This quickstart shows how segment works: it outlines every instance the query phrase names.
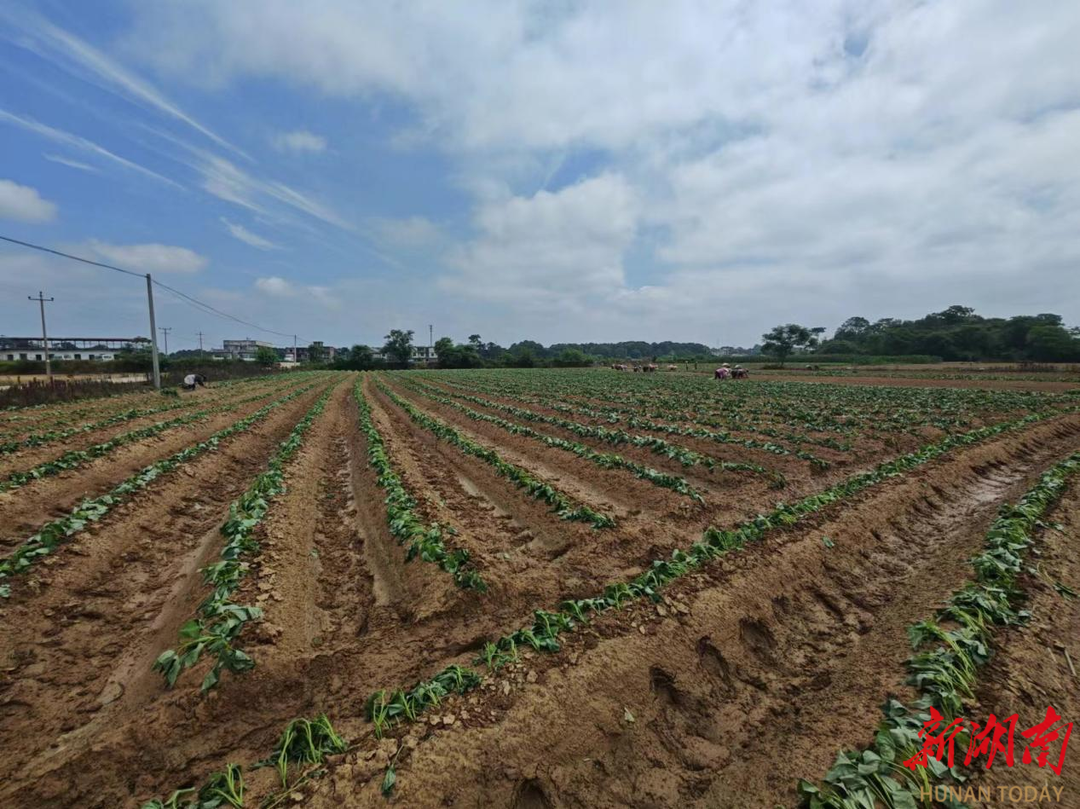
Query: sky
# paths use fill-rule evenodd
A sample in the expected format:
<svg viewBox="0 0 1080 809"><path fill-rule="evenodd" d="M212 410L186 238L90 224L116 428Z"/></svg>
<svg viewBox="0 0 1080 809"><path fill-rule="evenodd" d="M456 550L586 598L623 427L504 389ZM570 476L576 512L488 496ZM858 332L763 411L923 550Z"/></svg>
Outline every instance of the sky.
<svg viewBox="0 0 1080 809"><path fill-rule="evenodd" d="M392 327L464 341L472 333L500 343L668 340L751 346L773 325L790 321L833 329L848 317L915 317L959 303L991 316L1053 312L1080 324L1080 4L1046 0L1024 2L714 1L519 1L201 0L5 0L0 9L0 234L141 272L253 325L240 325L157 290L155 304L171 350L218 345L223 338L380 345ZM44 289L53 335L120 337L149 334L143 280L0 243L0 335L38 334L40 313L26 297Z"/></svg>

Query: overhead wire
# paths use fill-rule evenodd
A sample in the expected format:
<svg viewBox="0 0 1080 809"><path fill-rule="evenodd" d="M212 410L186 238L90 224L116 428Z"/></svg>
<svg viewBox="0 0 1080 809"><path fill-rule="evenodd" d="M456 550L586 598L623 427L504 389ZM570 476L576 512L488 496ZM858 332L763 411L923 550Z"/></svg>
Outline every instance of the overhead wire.
<svg viewBox="0 0 1080 809"><path fill-rule="evenodd" d="M302 342L308 342L297 335L266 328L229 314L155 279L151 278L154 285L172 294L183 302L188 304L207 314L212 314L250 327L263 332L283 337L290 337ZM47 247L0 235L0 240L90 265L115 271L140 278L146 278L148 274L138 273L106 263L96 261Z"/></svg>

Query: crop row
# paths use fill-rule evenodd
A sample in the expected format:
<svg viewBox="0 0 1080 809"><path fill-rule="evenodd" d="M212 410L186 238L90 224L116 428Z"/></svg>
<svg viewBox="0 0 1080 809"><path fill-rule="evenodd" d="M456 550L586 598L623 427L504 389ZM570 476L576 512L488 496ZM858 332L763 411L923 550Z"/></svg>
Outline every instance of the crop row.
<svg viewBox="0 0 1080 809"><path fill-rule="evenodd" d="M708 456L653 436L630 433L624 430L612 430L599 426L585 425L569 420L465 394L453 394L458 397L530 421L549 424L580 436L597 440L613 445L629 445L647 449L654 453L679 461L684 465L702 465L710 469L767 473L762 466L719 461ZM728 433L720 433L703 429L660 424L643 419L632 417L625 421L631 427L708 440L726 444L735 444L780 455L795 455L823 468L828 466L829 462L805 452L794 452L773 443L738 438Z"/></svg>
<svg viewBox="0 0 1080 809"><path fill-rule="evenodd" d="M525 436L541 442L550 447L566 451L606 469L623 469L655 485L675 491L701 503L705 500L684 478L655 470L616 454L599 452L580 443L540 433L529 427L513 423L492 415L479 412L436 393L429 386L422 386L425 397L453 408L474 420L492 424L512 434ZM761 468L748 465L724 465L725 470L734 466L764 472ZM421 390L421 386L409 385L413 390Z"/></svg>
<svg viewBox="0 0 1080 809"><path fill-rule="evenodd" d="M532 497L548 503L562 520L590 522L594 528L611 528L616 524L614 519L583 504L577 504L550 484L540 480L525 470L504 460L498 453L467 438L451 426L422 412L378 381L379 387L387 396L407 413L413 421L468 455L478 458L491 466L497 474L509 480Z"/></svg>
<svg viewBox="0 0 1080 809"><path fill-rule="evenodd" d="M970 426L973 416L1004 415L1072 406L1076 401L1068 396L1027 391L996 391L964 389L829 385L786 381L761 381L721 386L709 379L682 375L634 376L602 372L545 372L542 382L526 372L454 372L447 378L464 380L475 387L514 390L552 398L581 397L605 400L634 408L664 412L688 412L718 417L733 430L743 428L748 419L766 418L781 425L797 425L810 429L843 432L864 430L913 431L926 425L949 431Z"/></svg>
<svg viewBox="0 0 1080 809"><path fill-rule="evenodd" d="M706 408L700 400L665 403L663 410L647 401L634 407L605 401L597 405L556 401L550 396L535 395L516 390L490 386L484 390L490 395L496 395L526 404L543 406L570 415L582 415L611 424L618 424L624 414L673 421L685 421L701 426L713 428L731 429L763 435L776 440L786 441L798 447L804 444L815 445L846 452L852 448L850 442L838 440L832 437L816 437L770 426L760 421L743 418L729 410L722 411L723 419L711 418L703 414L711 408L713 402L709 402ZM474 388L440 377L439 381L459 390L476 391ZM807 424L808 429L814 429L814 425Z"/></svg>
<svg viewBox="0 0 1080 809"><path fill-rule="evenodd" d="M81 450L70 450L51 460L37 465L28 470L12 473L4 480L0 480L0 492L12 490L35 480L55 475L61 472L78 468L91 461L106 456L117 448L155 436L171 429L204 420L210 416L234 411L245 404L265 398L267 394L262 392L256 395L168 420L116 435L109 440Z"/></svg>
<svg viewBox="0 0 1080 809"><path fill-rule="evenodd" d="M170 472L206 452L217 448L221 440L247 430L277 408L315 387L313 383L266 405L250 415L221 430L204 440L145 467L102 495L84 500L67 515L47 523L25 541L11 554L0 561L0 582L15 574L26 570L42 558L52 553L92 523L99 520L116 506L126 501L135 493L145 488L163 474ZM0 598L10 595L10 585L0 584Z"/></svg>
<svg viewBox="0 0 1080 809"><path fill-rule="evenodd" d="M327 756L346 752L349 745L335 730L324 713L313 719L299 718L288 722L272 752L267 758L252 765L250 769L274 767L283 787L278 794L270 797L261 804L262 809L272 809L289 797L292 790L299 786L324 764ZM165 800L154 799L144 802L141 809L218 809L222 807L243 808L245 788L242 769L238 764L228 763L223 771L212 773L200 787L187 787L176 790ZM303 772L289 784L289 764L299 765Z"/></svg>
<svg viewBox="0 0 1080 809"><path fill-rule="evenodd" d="M143 408L129 408L93 422L78 424L78 426L40 431L17 440L10 440L0 443L0 455L8 454L23 449L37 447L64 440L82 434L122 424L135 419L191 407L201 403L197 398L188 398L180 401Z"/></svg>
<svg viewBox="0 0 1080 809"><path fill-rule="evenodd" d="M913 625L907 630L916 654L907 661L908 681L920 696L908 706L892 698L883 707L884 717L870 746L860 751L842 751L821 786L801 780L798 790L811 809L859 809L870 806L904 809L920 804L932 806L930 781L962 781L966 779L958 765L952 767L932 756L921 755L921 766L905 767L904 762L916 757L923 747L920 732L931 720L947 726L962 717L965 700L972 700L978 669L988 662L995 628L1021 625L1027 614L1018 607L1024 596L1020 580L1024 559L1049 508L1059 500L1069 479L1080 471L1080 453L1076 453L1048 469L1016 505L1005 505L988 531L983 552L972 560L974 578L952 597L934 619ZM960 749L968 749L969 731L956 734L956 742Z"/></svg>
<svg viewBox="0 0 1080 809"><path fill-rule="evenodd" d="M1021 429L1049 416L1033 414L1015 421L976 429L967 433L948 436L919 450L882 463L873 470L857 474L817 494L809 496L789 505L781 504L767 514L760 515L732 529L708 528L688 550L677 549L666 559L654 560L646 570L629 581L609 584L595 597L563 601L557 611L534 610L532 624L486 644L474 662L494 671L517 659L520 649L531 649L537 652L556 652L561 648L558 638L563 632L572 632L595 616L637 600L660 601L660 590L673 581L704 566L712 560L762 539L773 530L791 525L884 481L894 478L944 455L957 447L974 445L1004 433Z"/></svg>
<svg viewBox="0 0 1080 809"><path fill-rule="evenodd" d="M205 652L216 659L203 681L201 689L204 693L218 684L222 671L243 672L254 666L254 659L233 644L247 622L261 618L262 612L258 607L234 605L231 599L250 567L250 560L259 554L260 546L254 537L255 530L263 521L273 500L285 490L285 465L298 451L305 435L316 418L322 413L333 388L329 388L315 403L280 444L268 463L266 471L257 476L245 492L231 504L228 517L219 530L226 540L219 561L202 568L203 583L212 586L211 594L199 605L196 616L181 627L178 650L168 649L154 661L153 670L160 671L170 688L183 671L197 664Z"/></svg>
<svg viewBox="0 0 1080 809"><path fill-rule="evenodd" d="M356 383L354 394L359 414L359 425L367 440L369 462L376 474L378 483L387 493L385 501L388 528L398 543L406 548L407 562L417 558L437 565L452 576L457 587L485 592L487 587L477 570L470 563L470 555L466 549L447 550L444 534L448 531L436 522L425 525L416 509L418 503L407 491L391 463L382 437L373 423L370 407L362 390L362 379Z"/></svg>

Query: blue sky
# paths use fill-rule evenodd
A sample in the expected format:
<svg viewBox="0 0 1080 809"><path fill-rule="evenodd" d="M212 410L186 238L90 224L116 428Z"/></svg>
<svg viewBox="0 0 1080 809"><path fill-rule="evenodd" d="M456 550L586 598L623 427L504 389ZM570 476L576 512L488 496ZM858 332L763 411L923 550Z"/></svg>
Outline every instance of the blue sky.
<svg viewBox="0 0 1080 809"><path fill-rule="evenodd" d="M648 339L748 345L778 321L834 327L847 316L915 316L959 302L993 315L1054 311L1080 322L1080 71L1075 70L1080 6L1053 2L856 3L634 2L361 3L353 0L136 2L132 0L16 3L0 11L0 233L146 272L219 308L272 329L334 344L378 343L390 327L464 339L473 331L500 342ZM0 334L35 333L38 314L25 297L41 288L58 299L48 309L53 332L109 336L147 334L138 280L0 246ZM243 336L285 340L208 315L160 293L158 323L171 327L170 349Z"/></svg>

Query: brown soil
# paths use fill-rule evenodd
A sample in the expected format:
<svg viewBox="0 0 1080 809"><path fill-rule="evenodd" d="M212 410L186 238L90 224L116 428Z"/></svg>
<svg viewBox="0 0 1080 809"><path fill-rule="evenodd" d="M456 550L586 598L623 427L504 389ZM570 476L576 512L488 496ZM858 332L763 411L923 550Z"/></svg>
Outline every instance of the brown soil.
<svg viewBox="0 0 1080 809"><path fill-rule="evenodd" d="M63 441L53 441L34 447L26 448L0 456L0 479L16 471L22 471L51 460L70 450L83 450L93 445L108 441L120 434L179 418L206 409L224 406L263 394L263 401L255 405L255 410L277 393L287 389L282 383L271 385L242 385L220 390L201 390L186 394L188 406L138 418L108 427L75 435ZM129 408L125 407L85 419L89 421L100 420ZM47 428L31 428L26 431L31 434ZM148 403L144 406L148 408L153 404Z"/></svg>
<svg viewBox="0 0 1080 809"><path fill-rule="evenodd" d="M559 654L531 658L492 682L480 695L459 700L446 711L470 717L447 727L408 732L416 749L399 770L399 800L407 806L471 805L768 807L793 804L796 779L823 774L839 748L867 743L886 695L902 691L903 661L910 653L905 631L969 577L968 558L978 549L1000 503L1025 491L1044 468L1080 445L1080 418L1068 417L1016 437L972 449L876 489L836 515L774 538L673 586L658 609L640 606L598 620L591 631L573 637ZM313 806L381 804L377 778L358 785L351 777L364 758L343 767L349 778L335 777L316 794ZM821 537L830 536L835 547L826 549Z"/></svg>
<svg viewBox="0 0 1080 809"><path fill-rule="evenodd" d="M435 564L406 558L387 528L384 501L359 431L351 378L342 379L286 470L286 487L257 531L262 550L234 601L263 606L265 621L246 627L239 643L257 660L253 671L224 679L208 697L198 693L206 661L167 691L150 666L206 595L197 570L217 556L228 509L325 386L288 403L254 428L151 485L13 584L11 599L0 603L0 806L129 807L200 781L229 762L244 764L251 805L275 789L273 771L247 768L270 753L286 721L326 711L355 749L330 761L327 776L304 783L287 802L320 807L385 805L379 789L384 767L396 752L399 782L392 802L405 806L792 806L795 780L822 775L840 747L867 743L885 694L901 690L907 625L923 618L970 574L969 563L1000 503L1021 494L1044 468L1080 446L1080 415L1063 416L944 457L678 581L659 605L637 604L603 616L551 655L524 656L476 693L447 700L440 714L376 742L363 715L364 700L376 689L410 685L453 662L469 663L486 640L528 624L534 608L554 609L563 598L589 596L696 539L710 522L727 525L852 472L797 477L787 492L771 492L755 479L708 483L708 507L686 507L679 496L471 419L397 386L411 401L596 508L611 508L620 523L608 532L561 520L478 460L431 436L367 380L364 387L392 463L426 519L448 526L447 543L467 549L491 590L485 595L460 590ZM55 480L64 485L0 512L4 536L19 536L52 515L54 499L70 504L141 464L128 457L110 470L88 468ZM1080 590L1077 550L1066 544L1078 521L1076 498L1056 516L1067 528L1043 566ZM1000 678L1042 698L1053 676L1022 656L1010 664L1011 639L994 667L1013 665ZM1054 637L1073 644L1080 616L1055 610ZM191 426L161 437L182 446L198 439ZM174 449L132 446L144 463ZM1059 711L1070 719L1078 703L1062 697Z"/></svg>
<svg viewBox="0 0 1080 809"><path fill-rule="evenodd" d="M218 431L261 408L270 401L285 395L287 389L279 388L267 393L266 398L240 405L235 411L213 415L204 420L172 429L136 443L119 447L114 451L79 468L37 480L11 491L0 493L0 545L10 547L23 541L44 523L68 513L83 499L103 494L126 478L153 462L169 456L186 447L204 440ZM53 447L51 457L57 457L57 448Z"/></svg>

